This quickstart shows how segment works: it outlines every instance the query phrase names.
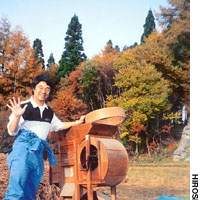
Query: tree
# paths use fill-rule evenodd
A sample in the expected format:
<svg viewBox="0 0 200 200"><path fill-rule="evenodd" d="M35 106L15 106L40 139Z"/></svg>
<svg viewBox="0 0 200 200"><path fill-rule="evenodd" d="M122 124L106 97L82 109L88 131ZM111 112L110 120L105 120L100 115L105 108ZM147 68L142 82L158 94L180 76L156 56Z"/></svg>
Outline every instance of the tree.
<svg viewBox="0 0 200 200"><path fill-rule="evenodd" d="M112 45L112 41L110 40L109 40L100 54L87 61L83 63L83 72L82 74L81 81L83 89L84 99L88 106L90 110L92 110L105 107L106 100L107 96L113 94L115 91L115 87L113 87L114 83L115 70L113 67L114 62L117 57L119 53Z"/></svg>
<svg viewBox="0 0 200 200"><path fill-rule="evenodd" d="M83 63L83 70L81 80L81 85L83 89L83 97L84 101L88 106L90 110L93 110L98 108L101 107L102 103L101 99L102 95L99 94L100 84L100 78L99 71L97 65L94 61L88 61Z"/></svg>
<svg viewBox="0 0 200 200"><path fill-rule="evenodd" d="M170 106L168 99L171 92L170 86L168 81L163 78L161 73L156 70L155 66L154 66L143 61L140 62L136 60L131 52L131 50L127 50L119 56L114 65L117 68L118 72L115 77L115 85L118 89L118 93L114 95L110 95L107 99L107 106L119 106L125 109L127 114L127 118L123 125L121 134L121 138L126 140L129 143L136 143L136 147L138 147L138 143L142 143L142 139L139 134L146 133L146 146L148 149L149 141L152 136L155 132L151 132L152 121L157 117L161 118L163 112L169 110Z"/></svg>
<svg viewBox="0 0 200 200"><path fill-rule="evenodd" d="M53 108L61 119L67 121L77 120L82 115L86 113L86 106L81 100L76 98L76 97L71 90L70 87L68 88L63 88L57 92L57 93L51 103L52 108Z"/></svg>
<svg viewBox="0 0 200 200"><path fill-rule="evenodd" d="M145 23L143 26L144 27L144 31L141 37L141 43L144 43L146 37L147 38L154 30L155 32L155 19L153 14L151 10L151 8L148 12L148 14L146 18Z"/></svg>
<svg viewBox="0 0 200 200"><path fill-rule="evenodd" d="M182 20L184 21L186 20L187 22L190 16L190 0L183 0L179 1L175 0L168 0L169 6L167 7L160 7L160 13L158 13L158 21L161 26L164 30L166 29L170 29L171 25L176 21Z"/></svg>
<svg viewBox="0 0 200 200"><path fill-rule="evenodd" d="M10 25L9 21L6 18L2 18L0 21L0 76L2 72L3 74L4 68L4 61L5 47L7 40L10 34Z"/></svg>
<svg viewBox="0 0 200 200"><path fill-rule="evenodd" d="M11 32L7 40L3 50L4 51L3 58L3 62L4 70L1 76L0 77L0 93L4 98L2 99L5 101L1 102L0 101L0 105L5 106L5 102L14 95L24 97L30 94L31 91L30 86L32 81L35 76L42 72L42 66L36 62L38 61L36 60L35 59L34 52L30 45L30 43L28 40L21 31L14 31L16 32Z"/></svg>
<svg viewBox="0 0 200 200"><path fill-rule="evenodd" d="M120 52L120 47L117 45L115 45L114 49L118 52Z"/></svg>
<svg viewBox="0 0 200 200"><path fill-rule="evenodd" d="M177 101L176 105L187 104L189 108L189 100L190 80L189 76L190 72L190 0L175 1L177 0L168 0L169 7L165 8L161 8L158 18L159 22L163 29L163 37L161 43L167 46L171 55L172 63L174 70L177 75L176 79L178 84L176 86L175 91L175 95L174 99Z"/></svg>
<svg viewBox="0 0 200 200"><path fill-rule="evenodd" d="M47 61L47 68L50 68L51 66L51 65L55 64L55 60L53 54L54 53L51 53Z"/></svg>
<svg viewBox="0 0 200 200"><path fill-rule="evenodd" d="M79 23L78 16L74 15L71 19L70 23L69 23L67 32L66 32L64 52L63 53L60 61L59 62L59 67L58 74L59 78L64 77L67 73L67 75L77 67L82 61L86 60L86 56L84 52L82 34L82 25Z"/></svg>
<svg viewBox="0 0 200 200"><path fill-rule="evenodd" d="M102 53L105 54L111 53L117 51L117 49L113 48L113 44L111 40L109 40L106 44L106 45L103 50Z"/></svg>
<svg viewBox="0 0 200 200"><path fill-rule="evenodd" d="M82 70L78 68L77 69L70 73L67 79L65 78L61 79L60 83L60 87L58 89L56 94L51 102L51 104L54 109L61 119L65 121L71 121L80 118L80 116L86 113L87 112L87 108L86 103L85 105L80 97L81 95L81 90L82 90L79 84L79 80L82 75Z"/></svg>
<svg viewBox="0 0 200 200"><path fill-rule="evenodd" d="M42 44L41 40L37 38L37 39L34 40L33 44L33 48L35 53L35 57L38 61L38 64L40 64L44 67L42 68L45 68L44 54L43 53Z"/></svg>
<svg viewBox="0 0 200 200"><path fill-rule="evenodd" d="M125 51L129 49L136 48L134 47L138 46L138 43L136 41L134 44L129 46L125 45L123 48L123 51Z"/></svg>
<svg viewBox="0 0 200 200"><path fill-rule="evenodd" d="M49 76L52 83L55 87L54 86L51 90L51 94L54 95L57 90L58 85L59 81L57 75L58 68L58 64L56 64L53 56L53 53L51 53L49 57L47 62L47 66L46 71L47 71Z"/></svg>

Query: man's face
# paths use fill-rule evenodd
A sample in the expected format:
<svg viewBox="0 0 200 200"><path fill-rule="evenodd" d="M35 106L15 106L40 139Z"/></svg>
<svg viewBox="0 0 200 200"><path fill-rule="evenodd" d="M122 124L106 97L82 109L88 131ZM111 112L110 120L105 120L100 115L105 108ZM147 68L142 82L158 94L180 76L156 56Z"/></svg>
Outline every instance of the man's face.
<svg viewBox="0 0 200 200"><path fill-rule="evenodd" d="M49 84L48 86L46 82L42 81L40 82L35 86L34 93L34 98L35 98L40 101L45 101L48 97L50 92L50 88Z"/></svg>

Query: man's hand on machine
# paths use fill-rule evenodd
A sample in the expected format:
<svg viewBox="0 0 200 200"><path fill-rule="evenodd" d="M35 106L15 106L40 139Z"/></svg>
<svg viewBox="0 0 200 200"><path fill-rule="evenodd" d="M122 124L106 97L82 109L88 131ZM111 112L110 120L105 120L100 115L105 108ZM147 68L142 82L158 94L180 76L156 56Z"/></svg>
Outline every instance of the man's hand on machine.
<svg viewBox="0 0 200 200"><path fill-rule="evenodd" d="M76 125L78 125L84 123L85 119L85 115L82 115L79 120L76 120Z"/></svg>

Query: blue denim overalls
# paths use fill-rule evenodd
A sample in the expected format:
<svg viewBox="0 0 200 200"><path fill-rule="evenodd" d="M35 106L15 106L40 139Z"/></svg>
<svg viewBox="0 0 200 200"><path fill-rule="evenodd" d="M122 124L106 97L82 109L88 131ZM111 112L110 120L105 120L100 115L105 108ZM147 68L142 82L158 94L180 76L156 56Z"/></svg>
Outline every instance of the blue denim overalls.
<svg viewBox="0 0 200 200"><path fill-rule="evenodd" d="M51 149L46 141L41 139L34 133L24 129L20 129L16 139L13 145L13 148L7 159L10 172L9 182L6 194L5 195L4 200L35 200L37 191L39 187L40 182L43 175L44 168L43 157L43 151L46 150L48 155L48 159L51 166L56 164L56 159Z"/></svg>

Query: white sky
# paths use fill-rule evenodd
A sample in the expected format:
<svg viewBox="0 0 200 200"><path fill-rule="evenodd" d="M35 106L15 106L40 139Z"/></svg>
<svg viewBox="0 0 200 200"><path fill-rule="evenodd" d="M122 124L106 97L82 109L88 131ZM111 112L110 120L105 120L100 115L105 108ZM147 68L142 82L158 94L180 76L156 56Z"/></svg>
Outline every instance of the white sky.
<svg viewBox="0 0 200 200"><path fill-rule="evenodd" d="M64 48L64 39L66 35L67 28L70 21L74 14L78 15L79 21L82 25L82 36L84 41L83 45L86 55L90 58L99 53L109 39L111 39L114 45L118 45L122 49L125 45L129 46L137 42L139 43L143 30L143 24L150 8L154 11L159 11L159 5L167 6L166 0L108 0L97 1L92 0L18 0L0 0L0 17L6 17L10 22L12 27L21 26L24 32L29 39L32 46L34 39L39 38L42 42L46 62L51 52L52 52L57 63L60 59Z"/></svg>

